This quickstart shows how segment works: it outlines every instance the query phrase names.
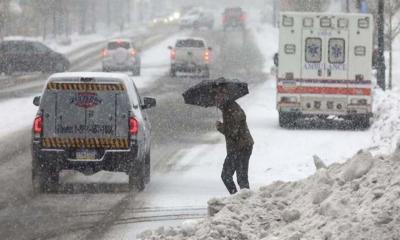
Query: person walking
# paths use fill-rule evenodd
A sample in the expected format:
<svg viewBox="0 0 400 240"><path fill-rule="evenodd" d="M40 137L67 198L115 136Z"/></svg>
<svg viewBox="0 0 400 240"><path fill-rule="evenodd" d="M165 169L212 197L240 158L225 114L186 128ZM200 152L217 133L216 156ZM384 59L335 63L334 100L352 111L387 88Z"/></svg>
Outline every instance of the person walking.
<svg viewBox="0 0 400 240"><path fill-rule="evenodd" d="M252 153L254 142L247 125L245 113L238 103L234 101L226 101L224 97L225 96L224 89L221 89L216 95L215 99L217 107L222 111L223 118L223 122L217 121L216 126L217 130L225 136L226 141L227 155L224 162L221 176L222 180L230 194L235 194L237 190L235 183L233 180L233 176L236 172L237 182L240 188L241 189L250 188L249 183L248 176L249 160Z"/></svg>

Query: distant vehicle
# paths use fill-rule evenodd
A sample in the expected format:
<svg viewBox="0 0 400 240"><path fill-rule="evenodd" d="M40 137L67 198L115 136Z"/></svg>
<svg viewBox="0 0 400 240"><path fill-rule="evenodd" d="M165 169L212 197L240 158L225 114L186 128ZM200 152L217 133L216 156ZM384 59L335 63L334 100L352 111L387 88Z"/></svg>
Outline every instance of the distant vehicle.
<svg viewBox="0 0 400 240"><path fill-rule="evenodd" d="M102 68L103 72L124 71L131 71L134 76L139 76L141 72L141 62L140 51L130 40L126 39L117 39L108 42L106 48L103 49L102 56L103 57L102 62Z"/></svg>
<svg viewBox="0 0 400 240"><path fill-rule="evenodd" d="M141 98L133 81L126 74L108 73L65 73L51 75L46 83L41 97L35 97L34 103L39 109L33 125L32 148L32 174L33 188L36 193L57 190L60 170L75 170L90 175L102 170L128 173L129 179L129 188L141 191L150 179L150 142L151 126L145 110L155 106L157 101L152 98Z"/></svg>
<svg viewBox="0 0 400 240"><path fill-rule="evenodd" d="M11 75L15 72L33 72L40 71L46 73L63 72L69 69L70 63L68 59L63 55L52 50L48 47L40 42L23 40L7 40L0 43L0 73L3 72L7 75Z"/></svg>
<svg viewBox="0 0 400 240"><path fill-rule="evenodd" d="M199 10L192 10L194 11L190 11L186 14L180 19L179 24L180 29L190 28L194 29L198 29L204 27L209 28L207 29L212 29L215 21L214 16L211 12Z"/></svg>
<svg viewBox="0 0 400 240"><path fill-rule="evenodd" d="M307 13L281 12L279 55L275 55L275 62L278 66L277 101L277 109L279 113L279 122L282 127L292 127L297 119L303 117L320 117L337 116L347 119L352 120L357 127L366 128L370 127L370 118L372 114L372 70L373 36L374 26L372 16L368 14L341 14Z"/></svg>
<svg viewBox="0 0 400 240"><path fill-rule="evenodd" d="M207 42L203 39L197 38L188 38L186 39L180 39L176 41L175 47L169 46L171 53L171 62L170 77L176 77L176 72L187 72L197 74L201 74L201 76L205 78L209 78L210 74L209 66L211 61L211 56L212 48L207 46Z"/></svg>
<svg viewBox="0 0 400 240"><path fill-rule="evenodd" d="M239 7L235 7L233 8L226 8L223 14L223 29L226 30L229 28L240 28L244 29L246 24L246 13Z"/></svg>

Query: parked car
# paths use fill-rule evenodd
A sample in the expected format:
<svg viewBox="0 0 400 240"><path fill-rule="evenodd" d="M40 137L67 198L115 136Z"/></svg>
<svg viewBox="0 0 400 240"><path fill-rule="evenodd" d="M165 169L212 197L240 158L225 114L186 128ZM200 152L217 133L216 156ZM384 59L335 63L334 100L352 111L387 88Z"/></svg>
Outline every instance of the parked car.
<svg viewBox="0 0 400 240"><path fill-rule="evenodd" d="M214 15L210 12L206 11L194 10L196 11L191 11L189 12L180 19L179 25L180 29L190 28L194 29L198 29L202 27L205 27L209 29L212 29L214 25L214 20L215 22Z"/></svg>
<svg viewBox="0 0 400 240"><path fill-rule="evenodd" d="M176 41L175 47L169 46L171 53L171 62L170 77L176 77L176 72L187 72L191 73L200 74L205 78L209 78L210 74L209 64L210 66L212 55L211 57L212 48L207 46L206 40L199 38L187 38L185 39L180 39Z"/></svg>
<svg viewBox="0 0 400 240"><path fill-rule="evenodd" d="M33 126L32 145L32 177L34 193L39 193L57 190L60 170L76 170L88 175L93 174L102 170L127 173L129 177L129 188L141 191L150 179L150 149L151 127L147 114L145 110L156 106L156 100L152 98L141 98L133 81L126 74L114 73L65 73L51 75L46 83L41 97L35 97L34 104L39 107Z"/></svg>
<svg viewBox="0 0 400 240"><path fill-rule="evenodd" d="M15 72L34 72L38 71L50 73L55 72L63 72L69 69L70 63L68 59L63 55L52 50L42 43L34 41L20 40L7 40L0 43L0 73L4 73L9 76Z"/></svg>
<svg viewBox="0 0 400 240"><path fill-rule="evenodd" d="M126 39L117 39L108 42L106 47L103 49L102 56L103 57L102 62L102 68L103 72L122 71L131 71L134 76L139 76L141 72L141 62L140 51L130 40Z"/></svg>
<svg viewBox="0 0 400 240"><path fill-rule="evenodd" d="M223 14L223 29L226 30L229 28L240 28L244 29L245 28L246 20L246 13L239 7L235 7L231 8L226 8Z"/></svg>

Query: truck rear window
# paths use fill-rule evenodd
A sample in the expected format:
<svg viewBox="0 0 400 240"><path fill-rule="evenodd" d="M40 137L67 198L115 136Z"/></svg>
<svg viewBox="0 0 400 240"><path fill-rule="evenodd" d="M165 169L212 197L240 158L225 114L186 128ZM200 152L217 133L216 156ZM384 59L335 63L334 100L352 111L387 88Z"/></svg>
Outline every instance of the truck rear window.
<svg viewBox="0 0 400 240"><path fill-rule="evenodd" d="M232 16L240 16L242 13L242 9L240 8L228 8L230 9L226 9L224 13L225 15Z"/></svg>
<svg viewBox="0 0 400 240"><path fill-rule="evenodd" d="M200 40L188 39L186 40L178 40L176 44L176 47L186 47L197 48L201 48L205 47L204 42Z"/></svg>
<svg viewBox="0 0 400 240"><path fill-rule="evenodd" d="M107 45L108 50L114 50L120 48L129 49L130 47L130 43L128 42L112 42L108 43L108 47Z"/></svg>

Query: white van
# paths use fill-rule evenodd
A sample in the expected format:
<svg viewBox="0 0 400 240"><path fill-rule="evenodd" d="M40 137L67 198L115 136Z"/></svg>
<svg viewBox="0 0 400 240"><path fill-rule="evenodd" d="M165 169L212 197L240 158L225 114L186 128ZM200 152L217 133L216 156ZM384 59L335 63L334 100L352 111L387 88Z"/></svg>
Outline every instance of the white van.
<svg viewBox="0 0 400 240"><path fill-rule="evenodd" d="M316 13L282 12L280 18L280 32L279 59L275 64L279 64L277 78L277 109L279 113L279 122L282 127L292 127L298 117L313 116L325 117L334 115L353 120L360 128L368 128L370 118L372 114L372 92L371 87L372 69L373 36L374 22L371 14L334 14Z"/></svg>

